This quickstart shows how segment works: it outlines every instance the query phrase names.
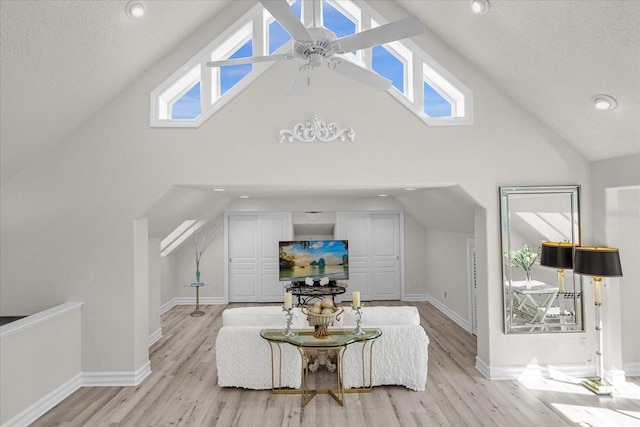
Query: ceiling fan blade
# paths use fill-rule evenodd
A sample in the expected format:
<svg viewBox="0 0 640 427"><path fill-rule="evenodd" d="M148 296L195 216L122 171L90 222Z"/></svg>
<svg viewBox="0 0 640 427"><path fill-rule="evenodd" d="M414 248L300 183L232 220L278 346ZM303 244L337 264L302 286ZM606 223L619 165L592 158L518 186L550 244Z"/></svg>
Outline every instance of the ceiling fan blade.
<svg viewBox="0 0 640 427"><path fill-rule="evenodd" d="M426 30L424 24L416 17L410 17L384 25L368 30L338 39L334 43L338 43L340 53L350 52L386 43L411 37L422 33Z"/></svg>
<svg viewBox="0 0 640 427"><path fill-rule="evenodd" d="M265 8L279 23L292 37L295 41L312 41L314 40L307 29L293 11L286 0L260 0L260 2Z"/></svg>
<svg viewBox="0 0 640 427"><path fill-rule="evenodd" d="M361 67L345 59L339 59L329 63L329 68L333 69L337 72L347 77L360 82L380 91L386 90L392 86L392 81L389 80L367 69Z"/></svg>
<svg viewBox="0 0 640 427"><path fill-rule="evenodd" d="M304 94L306 90L309 85L310 71L312 69L308 64L304 64L304 65L300 67L290 84L287 94L290 96L300 96Z"/></svg>
<svg viewBox="0 0 640 427"><path fill-rule="evenodd" d="M275 61L285 59L293 59L296 55L292 53L286 53L288 54L283 54L264 56L248 57L229 59L216 61L212 61L206 62L206 65L210 67L218 67L234 65L238 65L263 62Z"/></svg>

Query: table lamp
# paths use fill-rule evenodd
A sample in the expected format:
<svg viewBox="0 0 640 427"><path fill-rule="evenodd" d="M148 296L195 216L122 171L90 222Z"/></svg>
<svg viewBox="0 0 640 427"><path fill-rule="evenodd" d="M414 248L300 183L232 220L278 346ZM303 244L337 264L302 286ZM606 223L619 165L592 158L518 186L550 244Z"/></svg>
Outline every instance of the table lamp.
<svg viewBox="0 0 640 427"><path fill-rule="evenodd" d="M565 324L564 296L565 292L564 285L564 269L573 269L573 257L574 245L569 242L543 242L541 250L540 265L557 269L557 278L558 288L559 308L560 322Z"/></svg>
<svg viewBox="0 0 640 427"><path fill-rule="evenodd" d="M577 246L574 261L574 272L578 274L593 276L595 289L596 329L598 342L598 346L596 352L596 377L587 379L582 384L595 393L601 395L613 394L614 387L603 378L604 367L603 360L603 328L601 312L602 303L600 298L601 294L601 282L603 277L618 277L622 276L622 271L619 256L619 252L617 248L602 247L581 247Z"/></svg>

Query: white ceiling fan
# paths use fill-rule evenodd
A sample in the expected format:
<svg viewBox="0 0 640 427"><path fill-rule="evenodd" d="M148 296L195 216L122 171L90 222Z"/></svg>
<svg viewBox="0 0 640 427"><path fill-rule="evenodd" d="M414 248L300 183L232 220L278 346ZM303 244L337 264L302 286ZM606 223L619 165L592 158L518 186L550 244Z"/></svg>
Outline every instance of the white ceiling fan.
<svg viewBox="0 0 640 427"><path fill-rule="evenodd" d="M336 71L345 76L368 85L378 90L386 90L392 85L391 81L367 69L358 66L342 56L343 54L411 37L423 33L425 29L424 24L416 17L410 17L351 35L339 38L329 29L322 27L316 27L306 28L290 7L287 0L259 0L265 8L291 36L294 41L292 49L289 53L264 56L258 56L207 62L209 67L216 67L302 58L306 63L300 67L289 87L288 94L293 95L301 95L310 83L310 71L326 62L328 68Z"/></svg>

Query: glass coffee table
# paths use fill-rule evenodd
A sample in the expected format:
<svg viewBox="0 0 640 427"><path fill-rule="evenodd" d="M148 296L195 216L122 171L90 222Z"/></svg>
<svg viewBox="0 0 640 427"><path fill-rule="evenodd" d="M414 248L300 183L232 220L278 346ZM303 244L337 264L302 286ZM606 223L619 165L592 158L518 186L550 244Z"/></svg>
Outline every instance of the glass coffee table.
<svg viewBox="0 0 640 427"><path fill-rule="evenodd" d="M362 382L364 387L351 389L347 392L370 392L372 387L373 345L375 340L382 335L382 330L378 328L363 328L364 334L356 335L353 328L331 328L331 336L324 338L314 338L314 329L301 329L293 330L293 335L285 336L284 329L264 329L260 331L261 337L268 341L270 347L272 372L272 394L289 394L294 393L302 395L301 403L304 408L317 394L328 394L342 406L344 403L344 390L343 377L344 370L342 359L347 346L356 343L362 343ZM330 350L335 350L336 358L337 387L333 389L317 389L309 390L307 384L307 377L312 365L309 364L311 350L315 350L315 352L325 357ZM281 344L291 344L299 351L301 358L301 389L297 390L291 389L285 389L281 387L281 377L276 382L274 366L277 362L280 375L282 371L282 353ZM368 381L366 381L365 368L365 359L368 349L369 364ZM333 373L330 363L326 366ZM274 349L278 349L278 354L274 355Z"/></svg>

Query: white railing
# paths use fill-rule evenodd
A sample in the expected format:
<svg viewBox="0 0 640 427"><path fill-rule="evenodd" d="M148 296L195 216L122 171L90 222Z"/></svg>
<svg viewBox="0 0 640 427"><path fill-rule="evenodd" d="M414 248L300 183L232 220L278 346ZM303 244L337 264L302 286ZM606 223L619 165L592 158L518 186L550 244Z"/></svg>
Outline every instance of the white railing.
<svg viewBox="0 0 640 427"><path fill-rule="evenodd" d="M2 427L28 425L80 387L82 383L81 350L81 302L69 302L10 323L0 327L0 423Z"/></svg>

